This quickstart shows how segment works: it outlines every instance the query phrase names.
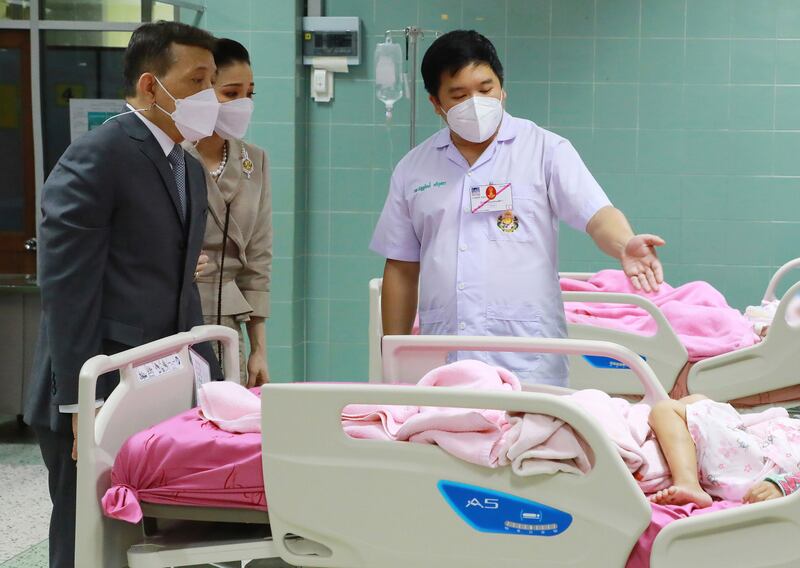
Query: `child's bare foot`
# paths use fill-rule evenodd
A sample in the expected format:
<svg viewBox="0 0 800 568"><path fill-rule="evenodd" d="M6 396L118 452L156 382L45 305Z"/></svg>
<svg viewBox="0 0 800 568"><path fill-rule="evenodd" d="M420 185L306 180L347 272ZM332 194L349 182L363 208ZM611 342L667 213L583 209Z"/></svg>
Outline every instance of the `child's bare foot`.
<svg viewBox="0 0 800 568"><path fill-rule="evenodd" d="M694 487L690 486L674 485L667 489L659 491L649 497L650 501L658 504L667 505L683 505L693 503L702 508L709 507L712 503L712 497L708 494L699 486Z"/></svg>

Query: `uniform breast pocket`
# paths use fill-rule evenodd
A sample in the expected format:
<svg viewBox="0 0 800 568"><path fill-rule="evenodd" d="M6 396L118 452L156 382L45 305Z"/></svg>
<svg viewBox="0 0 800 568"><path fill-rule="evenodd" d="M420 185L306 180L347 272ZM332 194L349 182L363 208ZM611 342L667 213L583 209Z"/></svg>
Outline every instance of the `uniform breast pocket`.
<svg viewBox="0 0 800 568"><path fill-rule="evenodd" d="M420 333L423 335L443 335L447 333L447 324L445 314L445 310L441 308L434 308L430 309L420 309L418 314L420 326Z"/></svg>
<svg viewBox="0 0 800 568"><path fill-rule="evenodd" d="M513 209L507 211L486 213L487 233L490 241L532 242L534 238L535 208L535 200L524 198L519 198L515 196L513 200Z"/></svg>
<svg viewBox="0 0 800 568"><path fill-rule="evenodd" d="M488 304L486 311L487 334L494 336L519 337L542 337L541 316L539 311L535 306L528 304L518 304L514 305L502 304ZM522 370L530 371L538 365L542 354L534 353L508 353L503 355L505 363L511 371Z"/></svg>

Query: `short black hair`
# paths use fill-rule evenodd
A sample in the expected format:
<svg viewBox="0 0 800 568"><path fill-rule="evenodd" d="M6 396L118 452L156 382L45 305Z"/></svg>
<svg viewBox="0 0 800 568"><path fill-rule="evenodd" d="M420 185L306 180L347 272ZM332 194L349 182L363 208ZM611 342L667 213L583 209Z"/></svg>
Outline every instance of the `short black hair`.
<svg viewBox="0 0 800 568"><path fill-rule="evenodd" d="M488 64L499 79L502 87L504 77L502 64L499 59L495 48L489 39L474 30L455 30L444 34L434 41L424 55L421 66L421 72L427 92L436 98L441 84L442 74L446 72L451 76L455 75L464 68L476 64Z"/></svg>
<svg viewBox="0 0 800 568"><path fill-rule="evenodd" d="M141 25L133 32L124 56L123 68L125 92L128 97L136 94L136 85L142 73L149 72L162 77L167 73L174 62L174 58L171 48L172 44L177 44L203 48L213 53L217 39L207 31L179 22L158 21Z"/></svg>
<svg viewBox="0 0 800 568"><path fill-rule="evenodd" d="M219 38L216 43L213 53L215 62L217 69L236 63L242 63L251 64L248 50L240 43L234 40L227 38Z"/></svg>

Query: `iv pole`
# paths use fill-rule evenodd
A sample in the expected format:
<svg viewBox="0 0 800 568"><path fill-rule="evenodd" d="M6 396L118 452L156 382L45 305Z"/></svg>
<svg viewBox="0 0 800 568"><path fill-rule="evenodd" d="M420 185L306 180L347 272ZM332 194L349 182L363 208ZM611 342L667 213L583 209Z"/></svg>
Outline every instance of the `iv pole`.
<svg viewBox="0 0 800 568"><path fill-rule="evenodd" d="M416 79L419 39L425 37L425 33L433 34L435 38L440 35L440 31L430 30L424 30L414 26L409 26L401 30L387 30L385 35L388 40L393 36L401 36L405 37L406 43L406 59L409 69L406 74L408 78L408 84L407 95L410 100L410 149L414 148L416 144Z"/></svg>

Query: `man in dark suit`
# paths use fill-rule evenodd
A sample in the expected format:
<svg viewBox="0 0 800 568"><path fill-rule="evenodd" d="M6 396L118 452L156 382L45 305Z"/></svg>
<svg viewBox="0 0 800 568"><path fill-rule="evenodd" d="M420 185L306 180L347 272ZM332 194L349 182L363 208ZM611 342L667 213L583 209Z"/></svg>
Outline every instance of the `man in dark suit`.
<svg viewBox="0 0 800 568"><path fill-rule="evenodd" d="M50 567L74 567L78 377L83 362L100 353L110 354L188 329L203 322L194 274L205 230L207 201L203 167L181 149L180 142L210 134L217 117L208 94L215 68L212 52L215 39L203 30L171 21L141 25L133 34L125 55L124 72L129 112L82 136L66 150L43 186L38 254L38 276L42 299L42 318L25 418L36 433L49 474L49 486L53 507L50 528ZM110 375L97 382L98 407L117 384L116 378Z"/></svg>

